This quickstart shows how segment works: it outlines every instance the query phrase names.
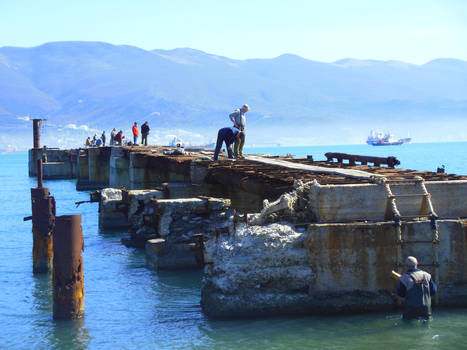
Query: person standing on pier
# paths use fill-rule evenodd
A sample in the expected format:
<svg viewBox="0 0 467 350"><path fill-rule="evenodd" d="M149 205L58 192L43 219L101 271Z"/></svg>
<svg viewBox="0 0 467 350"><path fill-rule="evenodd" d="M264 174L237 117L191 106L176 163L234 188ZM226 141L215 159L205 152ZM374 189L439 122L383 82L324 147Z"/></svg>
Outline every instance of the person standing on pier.
<svg viewBox="0 0 467 350"><path fill-rule="evenodd" d="M137 124L137 122L134 122L134 124L132 128L133 136L134 136L134 140L133 144L136 145L137 145L137 141L139 134L139 130Z"/></svg>
<svg viewBox="0 0 467 350"><path fill-rule="evenodd" d="M226 127L219 130L217 140L216 146L214 154L214 161L217 161L223 143L225 142L227 149L229 159L234 159L232 152L232 144L238 139L240 134L240 130L234 127Z"/></svg>
<svg viewBox="0 0 467 350"><path fill-rule="evenodd" d="M116 128L113 128L110 135L110 144L111 146L114 145L115 141L114 141L116 133Z"/></svg>
<svg viewBox="0 0 467 350"><path fill-rule="evenodd" d="M427 320L431 317L431 298L437 291L437 287L431 278L430 274L422 270L418 269L418 262L416 258L410 255L406 260L406 264L409 269L401 276L397 290L397 294L401 297L405 298L404 305L403 319L416 319L421 318Z"/></svg>
<svg viewBox="0 0 467 350"><path fill-rule="evenodd" d="M102 144L102 146L105 146L106 140L105 130L104 130L101 136Z"/></svg>
<svg viewBox="0 0 467 350"><path fill-rule="evenodd" d="M147 138L150 130L147 120L141 127L141 133L142 135L141 144L147 146Z"/></svg>
<svg viewBox="0 0 467 350"><path fill-rule="evenodd" d="M239 129L241 132L238 138L235 142L234 149L234 156L237 158L243 158L243 148L245 141L246 115L245 115L250 109L249 105L245 104L239 109L237 109L228 116L233 123L235 128Z"/></svg>

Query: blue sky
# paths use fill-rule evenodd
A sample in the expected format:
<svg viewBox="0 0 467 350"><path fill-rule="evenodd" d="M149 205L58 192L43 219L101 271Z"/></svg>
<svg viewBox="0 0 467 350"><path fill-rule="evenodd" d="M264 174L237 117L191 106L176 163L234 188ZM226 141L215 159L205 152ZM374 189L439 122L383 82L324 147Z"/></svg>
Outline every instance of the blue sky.
<svg viewBox="0 0 467 350"><path fill-rule="evenodd" d="M467 60L467 1L459 0L408 0L404 1L352 0L347 1L327 0L318 1L310 0L237 0L233 1L209 0L133 0L83 0L79 1L49 0L0 0L0 46L35 46L46 42L76 40L103 41L115 44L127 44L146 49L170 49L180 47L189 47L237 59L274 57L284 53L294 53L309 59L329 62L348 57L364 59L400 60L420 64L439 57L449 57Z"/></svg>

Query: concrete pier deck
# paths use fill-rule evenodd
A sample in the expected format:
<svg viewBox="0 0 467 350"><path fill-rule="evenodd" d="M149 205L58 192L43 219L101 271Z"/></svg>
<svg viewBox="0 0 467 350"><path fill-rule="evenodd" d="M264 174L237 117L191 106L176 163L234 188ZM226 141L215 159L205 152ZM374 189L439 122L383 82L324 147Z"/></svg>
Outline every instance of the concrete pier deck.
<svg viewBox="0 0 467 350"><path fill-rule="evenodd" d="M186 150L184 155L170 155L176 149L168 147L151 147L133 146L129 147L103 147L72 150L40 149L31 149L29 155L29 176L36 176L35 160L46 155L47 160L44 164L44 179L52 179L77 178L77 190L92 190L105 188L148 189L158 188L170 192L167 197L172 198L179 198L203 195L232 199L232 208L252 212L261 210L263 199L275 200L282 194L293 189L294 181L299 180L303 182L316 181L321 185L336 185L369 184L374 183L374 177L385 177L392 181L404 181L420 175L426 182L467 180L467 176L460 176L449 174L440 174L432 172L369 166L340 164L324 161L312 161L307 159L254 155L249 155L244 159L233 162L221 156L220 161L214 162L209 159L213 152L196 150Z"/></svg>

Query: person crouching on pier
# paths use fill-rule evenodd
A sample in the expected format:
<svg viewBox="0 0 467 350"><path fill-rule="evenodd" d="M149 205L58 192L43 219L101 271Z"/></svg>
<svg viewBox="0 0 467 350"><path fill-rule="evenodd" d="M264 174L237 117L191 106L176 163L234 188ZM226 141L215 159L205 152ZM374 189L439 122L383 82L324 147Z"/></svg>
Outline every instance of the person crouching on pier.
<svg viewBox="0 0 467 350"><path fill-rule="evenodd" d="M226 127L219 130L217 140L216 146L214 154L214 161L217 161L223 143L225 142L227 149L229 159L234 159L232 151L232 144L239 138L240 134L240 130L234 127Z"/></svg>
<svg viewBox="0 0 467 350"><path fill-rule="evenodd" d="M137 127L137 122L134 122L134 124L132 128L133 136L134 136L134 140L133 144L136 145L137 145L137 141L139 134L138 125Z"/></svg>
<svg viewBox="0 0 467 350"><path fill-rule="evenodd" d="M114 144L117 145L122 145L122 141L123 135L122 135L123 133L121 129L115 136L114 139Z"/></svg>
<svg viewBox="0 0 467 350"><path fill-rule="evenodd" d="M431 298L437 291L437 287L431 278L430 274L422 270L418 269L418 262L416 258L410 255L406 260L406 264L409 269L401 276L397 290L397 294L401 297L405 297L404 306L403 319L407 320L420 318L426 320L430 319L431 313Z"/></svg>

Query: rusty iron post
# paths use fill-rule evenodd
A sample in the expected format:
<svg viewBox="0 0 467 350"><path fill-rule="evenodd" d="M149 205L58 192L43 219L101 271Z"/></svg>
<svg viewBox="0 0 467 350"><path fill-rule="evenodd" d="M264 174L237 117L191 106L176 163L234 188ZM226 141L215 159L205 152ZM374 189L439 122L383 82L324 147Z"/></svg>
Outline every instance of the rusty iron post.
<svg viewBox="0 0 467 350"><path fill-rule="evenodd" d="M40 128L41 120L43 119L33 119L33 148L35 149L39 149L40 147Z"/></svg>
<svg viewBox="0 0 467 350"><path fill-rule="evenodd" d="M54 242L53 249L54 253L53 294L53 315L54 319L75 319L84 315L84 281L82 252L84 248L84 244L81 223L81 215L66 215L56 217L54 232Z"/></svg>
<svg viewBox="0 0 467 350"><path fill-rule="evenodd" d="M43 160L39 159L37 161L37 183L38 183L37 187L39 188L43 188L43 168L42 161Z"/></svg>
<svg viewBox="0 0 467 350"><path fill-rule="evenodd" d="M43 188L41 182L39 188L31 188L32 214L31 218L32 220L33 242L33 273L46 273L52 271L53 259L53 243L52 234L55 222L55 216L56 210L54 197L50 196L49 188Z"/></svg>

